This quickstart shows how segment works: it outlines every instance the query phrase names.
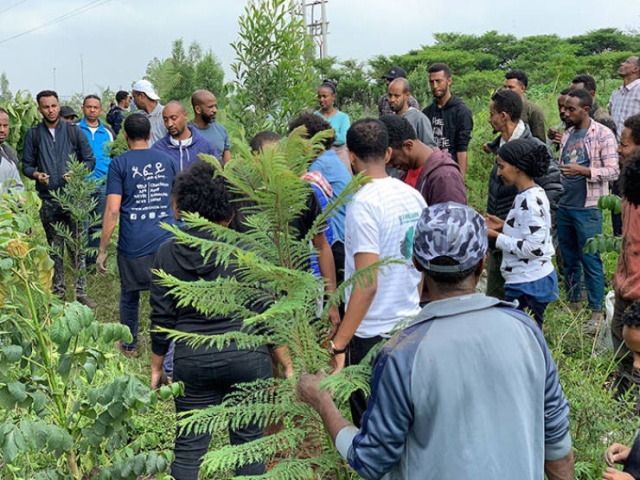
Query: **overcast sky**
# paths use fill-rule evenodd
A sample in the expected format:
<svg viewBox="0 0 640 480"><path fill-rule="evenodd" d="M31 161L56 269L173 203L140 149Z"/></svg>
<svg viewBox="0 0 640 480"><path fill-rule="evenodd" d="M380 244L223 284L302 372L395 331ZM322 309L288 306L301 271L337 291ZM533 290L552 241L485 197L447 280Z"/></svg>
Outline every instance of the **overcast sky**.
<svg viewBox="0 0 640 480"><path fill-rule="evenodd" d="M210 48L221 61L226 72L225 81L232 80L229 66L233 59L233 52L229 44L236 39L238 20L244 9L246 0L130 0L0 0L0 71L7 72L12 92L22 89L34 92L55 87L63 98L84 90L85 95L109 86L114 90L129 89L132 83L144 75L147 63L154 57L164 58L170 55L172 41L182 37L187 45L196 39L205 49ZM329 0L326 8L329 22L328 54L344 59L353 58L364 61L378 54L400 54L433 42L432 33L455 32L478 34L491 30L522 36L554 33L566 37L605 27L614 27L624 30L640 30L640 3L636 0L565 0L514 1L510 3L494 0L389 0Z"/></svg>

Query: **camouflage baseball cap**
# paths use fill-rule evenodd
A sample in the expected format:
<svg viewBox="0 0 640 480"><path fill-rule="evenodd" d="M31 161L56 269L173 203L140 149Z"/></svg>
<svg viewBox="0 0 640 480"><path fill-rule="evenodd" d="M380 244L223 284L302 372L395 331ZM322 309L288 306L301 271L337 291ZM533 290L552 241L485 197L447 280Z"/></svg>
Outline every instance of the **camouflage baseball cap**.
<svg viewBox="0 0 640 480"><path fill-rule="evenodd" d="M470 207L453 202L447 202L430 206L424 210L416 225L413 253L417 261L428 271L447 273L452 273L464 271L478 264L484 256L487 250L488 243L486 222L483 217ZM434 265L430 262L435 258L444 256L448 257L458 262L458 265Z"/></svg>

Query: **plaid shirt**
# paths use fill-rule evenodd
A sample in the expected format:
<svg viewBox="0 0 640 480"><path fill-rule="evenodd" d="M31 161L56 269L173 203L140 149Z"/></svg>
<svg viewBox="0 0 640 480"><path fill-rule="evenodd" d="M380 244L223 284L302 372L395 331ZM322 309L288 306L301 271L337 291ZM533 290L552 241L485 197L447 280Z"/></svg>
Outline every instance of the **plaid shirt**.
<svg viewBox="0 0 640 480"><path fill-rule="evenodd" d="M620 85L612 94L608 106L609 111L617 127L617 139L619 140L622 131L624 127L624 121L631 116L640 113L640 78L627 85Z"/></svg>
<svg viewBox="0 0 640 480"><path fill-rule="evenodd" d="M617 179L620 171L617 150L617 144L616 139L612 131L607 127L591 119L590 125L584 139L584 143L590 160L590 165L591 177L586 179L587 183L587 190L585 207L592 207L597 206L597 202L600 197L609 193L609 181L613 181ZM561 151L563 151L571 134L575 128L571 127L564 132L561 142Z"/></svg>

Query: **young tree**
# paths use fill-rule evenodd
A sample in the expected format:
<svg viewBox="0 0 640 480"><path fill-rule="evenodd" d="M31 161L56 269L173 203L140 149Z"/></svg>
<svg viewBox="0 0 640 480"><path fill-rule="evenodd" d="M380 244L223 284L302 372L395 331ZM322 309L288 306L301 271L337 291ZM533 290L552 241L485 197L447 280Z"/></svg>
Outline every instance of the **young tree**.
<svg viewBox="0 0 640 480"><path fill-rule="evenodd" d="M236 61L230 66L236 77L234 82L236 93L231 111L232 115L243 124L249 135L263 129L266 123L270 123L272 128L282 133L291 117L314 104L315 88L313 70L307 57L309 41L302 18L296 15L293 3L289 0L257 0L249 3L239 21L238 40L231 45L236 55ZM244 113L248 109L250 114Z"/></svg>

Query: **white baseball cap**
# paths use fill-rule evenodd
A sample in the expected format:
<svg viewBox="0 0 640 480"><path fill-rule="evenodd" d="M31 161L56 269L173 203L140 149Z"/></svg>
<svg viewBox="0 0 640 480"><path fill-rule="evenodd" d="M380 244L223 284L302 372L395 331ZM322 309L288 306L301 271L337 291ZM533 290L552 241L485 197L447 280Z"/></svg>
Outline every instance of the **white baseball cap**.
<svg viewBox="0 0 640 480"><path fill-rule="evenodd" d="M156 92L152 84L147 80L143 79L136 82L132 87L132 91L141 92L145 94L149 99L157 101L161 99Z"/></svg>

